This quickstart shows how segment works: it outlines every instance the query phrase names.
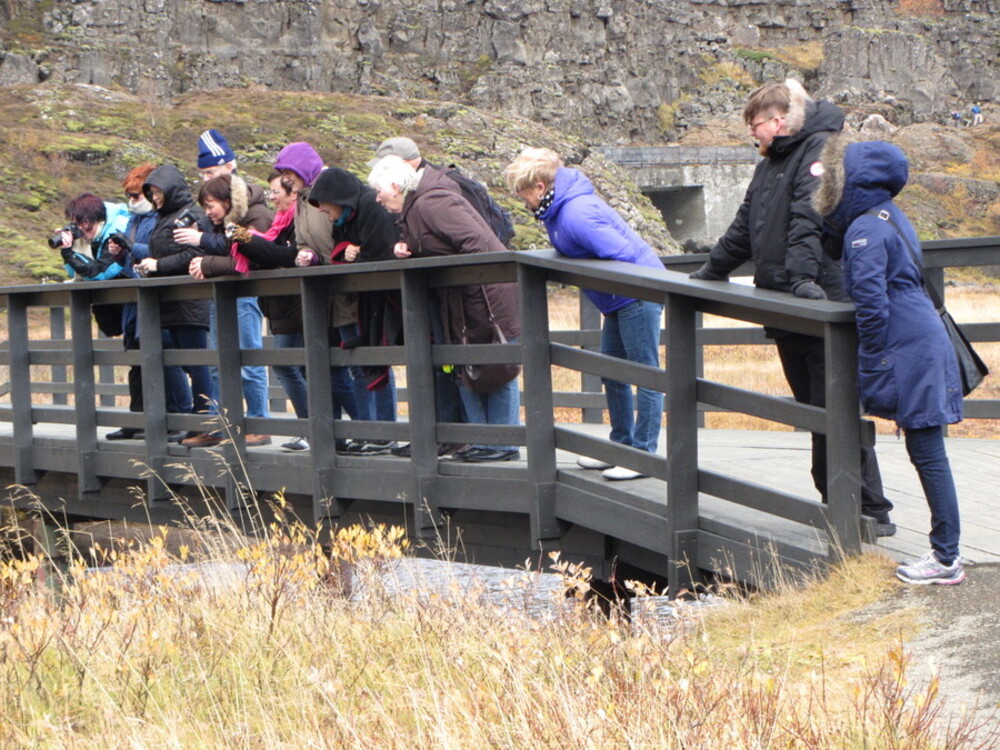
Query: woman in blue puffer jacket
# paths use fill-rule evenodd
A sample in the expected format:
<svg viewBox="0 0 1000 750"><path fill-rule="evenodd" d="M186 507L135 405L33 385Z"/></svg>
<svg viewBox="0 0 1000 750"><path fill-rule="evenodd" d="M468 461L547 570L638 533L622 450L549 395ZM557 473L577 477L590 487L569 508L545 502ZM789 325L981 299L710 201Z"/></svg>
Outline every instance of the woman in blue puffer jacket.
<svg viewBox="0 0 1000 750"><path fill-rule="evenodd" d="M617 260L663 271L663 264L648 244L631 229L616 211L598 197L590 180L578 170L565 167L557 154L549 149L527 148L507 168L505 174L509 190L518 196L545 226L553 246L560 254L573 258ZM600 351L607 355L655 367L659 367L659 344L663 305L585 288L585 293L604 316ZM603 378L611 427L610 440L655 454L662 421L663 396L661 392L639 387L634 407L632 385ZM610 480L634 479L644 476L641 472L611 465L595 458L581 457L577 463L585 469L604 469L603 477Z"/></svg>
<svg viewBox="0 0 1000 750"><path fill-rule="evenodd" d="M891 199L903 189L909 176L906 155L895 145L879 141L853 143L843 134L830 139L823 152L824 175L814 197L814 207L825 220L824 248L837 258L842 252L845 288L855 303L859 345L858 388L865 413L894 420L905 435L907 452L920 478L932 515L931 551L915 562L897 568L897 576L905 582L920 584L959 584L966 578L959 552L960 522L957 495L944 445L944 426L962 420L962 393L956 357L942 323L923 286L920 244L911 223Z"/></svg>

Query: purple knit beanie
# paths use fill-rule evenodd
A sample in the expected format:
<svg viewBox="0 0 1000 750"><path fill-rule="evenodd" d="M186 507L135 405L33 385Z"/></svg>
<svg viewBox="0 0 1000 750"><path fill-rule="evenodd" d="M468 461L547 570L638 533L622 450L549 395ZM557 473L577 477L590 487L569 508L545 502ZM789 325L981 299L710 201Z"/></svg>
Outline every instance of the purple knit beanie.
<svg viewBox="0 0 1000 750"><path fill-rule="evenodd" d="M274 164L275 170L290 170L296 173L304 182L307 187L312 185L323 169L323 160L312 146L306 142L297 142L288 145L279 152Z"/></svg>

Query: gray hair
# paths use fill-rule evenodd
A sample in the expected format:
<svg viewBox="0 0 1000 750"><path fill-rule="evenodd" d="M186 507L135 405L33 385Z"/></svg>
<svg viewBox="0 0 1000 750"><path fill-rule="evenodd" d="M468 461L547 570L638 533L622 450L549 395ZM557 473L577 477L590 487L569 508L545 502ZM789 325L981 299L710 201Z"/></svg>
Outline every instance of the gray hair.
<svg viewBox="0 0 1000 750"><path fill-rule="evenodd" d="M368 184L377 191L387 190L395 186L404 194L416 188L421 177L414 168L399 156L391 154L380 159L371 170L367 180Z"/></svg>

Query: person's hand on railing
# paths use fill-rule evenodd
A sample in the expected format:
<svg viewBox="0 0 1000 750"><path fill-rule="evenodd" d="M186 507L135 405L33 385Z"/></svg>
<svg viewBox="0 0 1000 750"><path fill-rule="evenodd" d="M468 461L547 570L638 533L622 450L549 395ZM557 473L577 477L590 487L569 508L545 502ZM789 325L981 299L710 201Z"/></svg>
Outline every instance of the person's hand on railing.
<svg viewBox="0 0 1000 750"><path fill-rule="evenodd" d="M190 276L197 280L203 280L206 278L202 268L202 263L203 257L199 256L192 259L189 264L188 271Z"/></svg>
<svg viewBox="0 0 1000 750"><path fill-rule="evenodd" d="M156 273L158 265L157 259L151 258L146 258L135 265L135 270L138 275L142 277L145 277L151 274Z"/></svg>
<svg viewBox="0 0 1000 750"><path fill-rule="evenodd" d="M793 283L792 290L794 296L805 299L816 300L826 300L827 296L823 289L814 281L810 279L803 279Z"/></svg>
<svg viewBox="0 0 1000 750"><path fill-rule="evenodd" d="M701 268L689 274L689 278L695 280L724 281L728 280L728 275L718 273L712 270L709 263L707 261Z"/></svg>
<svg viewBox="0 0 1000 750"><path fill-rule="evenodd" d="M395 257L402 259L410 257L411 253L406 242L397 242L392 249Z"/></svg>
<svg viewBox="0 0 1000 750"><path fill-rule="evenodd" d="M360 245L348 244L344 251L344 260L348 262L354 262L359 256L361 249Z"/></svg>
<svg viewBox="0 0 1000 750"><path fill-rule="evenodd" d="M299 249L295 259L295 265L298 267L308 267L316 264L320 260L318 255L312 248L304 247Z"/></svg>

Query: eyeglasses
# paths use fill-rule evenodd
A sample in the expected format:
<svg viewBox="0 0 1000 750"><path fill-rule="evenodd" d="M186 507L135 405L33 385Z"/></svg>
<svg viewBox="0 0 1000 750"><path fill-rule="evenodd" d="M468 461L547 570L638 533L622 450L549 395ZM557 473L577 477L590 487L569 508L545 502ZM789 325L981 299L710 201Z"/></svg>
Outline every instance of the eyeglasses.
<svg viewBox="0 0 1000 750"><path fill-rule="evenodd" d="M129 199L136 200L141 197L142 194L138 192L127 192L126 195Z"/></svg>
<svg viewBox="0 0 1000 750"><path fill-rule="evenodd" d="M749 126L751 134L755 136L755 132L758 127L772 120L779 120L784 119L784 116L772 116L759 121L755 123L751 123Z"/></svg>

